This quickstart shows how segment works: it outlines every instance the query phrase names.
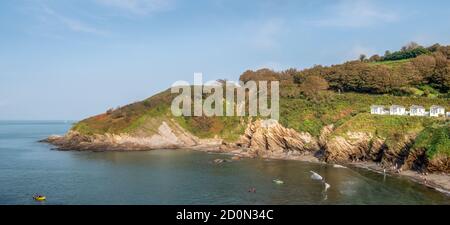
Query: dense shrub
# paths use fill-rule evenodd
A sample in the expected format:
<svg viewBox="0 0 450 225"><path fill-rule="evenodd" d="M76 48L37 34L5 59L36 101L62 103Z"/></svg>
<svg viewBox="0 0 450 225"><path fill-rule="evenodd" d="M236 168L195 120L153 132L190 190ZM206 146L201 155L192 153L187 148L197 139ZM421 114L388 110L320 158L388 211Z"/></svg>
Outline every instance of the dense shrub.
<svg viewBox="0 0 450 225"><path fill-rule="evenodd" d="M405 59L414 58L420 55L429 54L430 52L430 51L422 47L418 47L413 49L408 50L404 50L391 53L384 56L383 60L387 61L396 60L400 60Z"/></svg>

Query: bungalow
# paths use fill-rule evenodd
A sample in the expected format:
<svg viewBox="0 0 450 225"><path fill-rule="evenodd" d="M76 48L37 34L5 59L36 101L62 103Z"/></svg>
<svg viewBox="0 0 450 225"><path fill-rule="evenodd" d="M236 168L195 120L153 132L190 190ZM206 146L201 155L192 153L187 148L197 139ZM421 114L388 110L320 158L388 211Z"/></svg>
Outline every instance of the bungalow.
<svg viewBox="0 0 450 225"><path fill-rule="evenodd" d="M382 115L386 114L385 113L384 106L378 105L372 105L371 108L371 114Z"/></svg>
<svg viewBox="0 0 450 225"><path fill-rule="evenodd" d="M414 105L410 107L410 115L413 116L425 116L426 112L425 113L425 108L422 106Z"/></svg>
<svg viewBox="0 0 450 225"><path fill-rule="evenodd" d="M439 106L433 105L432 107L431 105L430 112L430 116L433 117L438 117L442 115L446 116L445 115L445 108L441 106Z"/></svg>
<svg viewBox="0 0 450 225"><path fill-rule="evenodd" d="M402 106L398 105L392 105L390 108L390 115L406 115L406 108Z"/></svg>

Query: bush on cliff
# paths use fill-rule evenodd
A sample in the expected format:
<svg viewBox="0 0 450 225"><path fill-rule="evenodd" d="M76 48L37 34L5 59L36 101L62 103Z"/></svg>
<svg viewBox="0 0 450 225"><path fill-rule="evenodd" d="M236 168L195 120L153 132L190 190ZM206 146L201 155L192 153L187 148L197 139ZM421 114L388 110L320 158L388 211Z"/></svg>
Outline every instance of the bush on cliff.
<svg viewBox="0 0 450 225"><path fill-rule="evenodd" d="M421 148L426 150L427 157L432 158L436 155L441 154L446 155L450 157L450 124L445 124L440 126L432 126L425 129L419 134L413 147L417 149Z"/></svg>

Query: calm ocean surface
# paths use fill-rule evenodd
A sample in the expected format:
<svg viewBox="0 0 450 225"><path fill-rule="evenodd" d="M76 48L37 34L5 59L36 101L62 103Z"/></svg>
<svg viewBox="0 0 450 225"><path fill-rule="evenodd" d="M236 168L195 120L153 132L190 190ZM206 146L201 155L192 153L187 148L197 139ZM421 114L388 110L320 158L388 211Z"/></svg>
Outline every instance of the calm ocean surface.
<svg viewBox="0 0 450 225"><path fill-rule="evenodd" d="M52 146L36 142L52 134L64 134L72 124L55 121L40 122L20 121L0 121L0 204L450 204L450 197L401 178L388 177L364 170L335 168L331 166L290 161L245 159L245 160L216 165L210 162L217 158L228 158L229 156L190 151L162 150L143 152L80 152L72 151L66 152L52 150ZM310 179L310 169L324 176L331 187L326 193L322 183ZM46 195L48 200L44 203L33 202L32 195L36 193ZM273 184L272 179L280 179L284 181L283 185ZM256 187L256 193L249 193L248 188Z"/></svg>

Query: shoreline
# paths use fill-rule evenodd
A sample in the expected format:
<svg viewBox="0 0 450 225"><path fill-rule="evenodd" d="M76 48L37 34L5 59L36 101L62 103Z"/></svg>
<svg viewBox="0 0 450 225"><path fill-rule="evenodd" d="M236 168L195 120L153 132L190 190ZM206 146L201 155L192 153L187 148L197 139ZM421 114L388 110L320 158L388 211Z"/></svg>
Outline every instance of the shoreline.
<svg viewBox="0 0 450 225"><path fill-rule="evenodd" d="M114 148L102 148L106 145L101 145L94 148L88 148L82 146L78 149L74 146L67 148L56 143L49 139L45 139L40 141L56 147L53 150L64 151L85 151L102 152L115 151L119 152L140 151L151 151L156 149L185 150L189 150L209 153L213 153L231 156L236 156L240 158L251 158L298 161L331 165L340 165L342 164L329 163L319 159L311 152L306 152L301 154L287 153L276 154L272 153L261 155L256 154L249 149L238 147L227 147L224 149L222 145L207 144L203 144L192 146L188 146L184 147L180 146L170 146L158 148L142 148L130 150L131 149L121 149L118 145ZM435 190L444 194L450 197L450 175L442 173L442 174L433 173L425 175L422 175L415 171L411 170L400 171L400 172L389 169L385 169L377 164L378 163L367 161L361 162L343 162L342 165L348 168L354 167L368 170L376 173L383 174L385 170L387 175L401 177L409 179L409 180Z"/></svg>
<svg viewBox="0 0 450 225"><path fill-rule="evenodd" d="M332 166L336 165L345 167L350 169L353 167L363 169L380 174L384 174L384 171L389 176L405 178L416 183L432 189L444 194L450 197L450 175L442 173L441 174L433 173L425 175L420 174L416 171L411 170L407 170L399 172L392 170L385 169L374 162L367 161L359 162L349 162L340 164L332 163L328 163L319 159L312 154L311 153L299 155L288 155L288 154L276 156L250 156L247 152L243 152L243 149L237 149L230 151L225 151L218 149L212 150L189 148L180 148L177 150L189 150L214 153L231 156L237 156L243 158L252 158L282 160L298 161L312 163L324 164Z"/></svg>
<svg viewBox="0 0 450 225"><path fill-rule="evenodd" d="M386 175L401 177L406 178L416 183L423 185L428 188L430 188L450 196L450 175L442 173L441 174L435 173L424 175L420 174L416 171L411 170L407 170L398 172L391 170L386 170ZM378 165L374 162L358 162L354 163L349 163L348 165L359 168L364 169L381 174L384 174L385 169Z"/></svg>

